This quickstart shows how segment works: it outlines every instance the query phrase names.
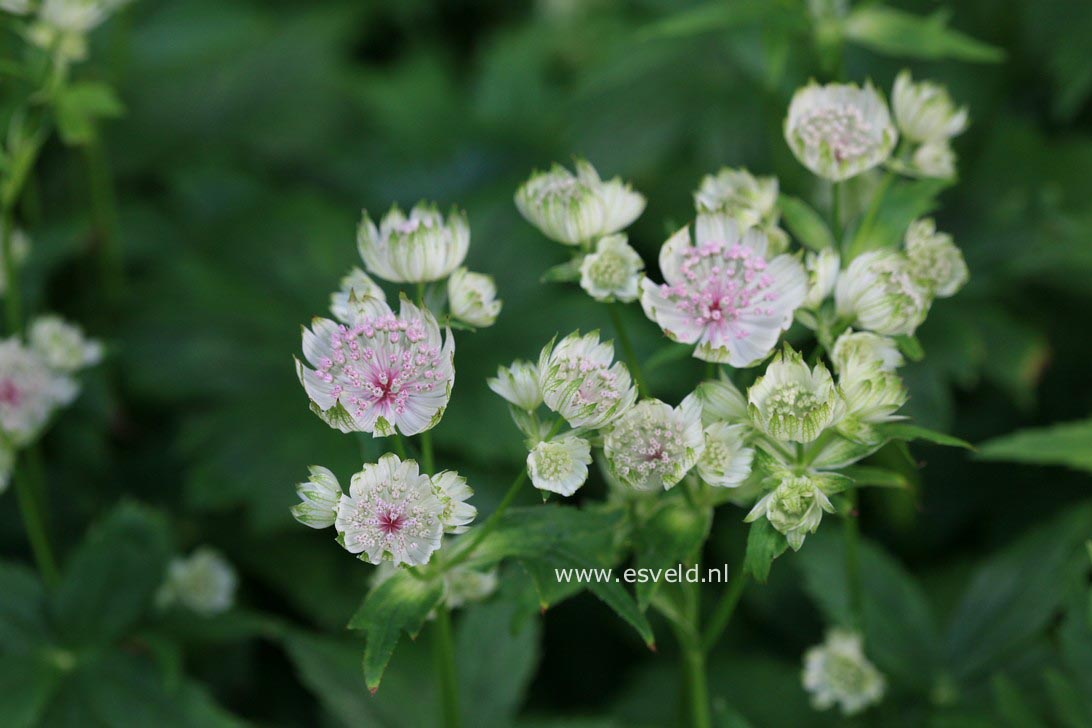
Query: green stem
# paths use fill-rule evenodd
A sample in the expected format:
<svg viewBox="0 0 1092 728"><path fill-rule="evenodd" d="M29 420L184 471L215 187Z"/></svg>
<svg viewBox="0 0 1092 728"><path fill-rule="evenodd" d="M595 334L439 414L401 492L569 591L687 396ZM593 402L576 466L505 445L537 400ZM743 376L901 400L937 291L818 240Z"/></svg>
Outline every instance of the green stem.
<svg viewBox="0 0 1092 728"><path fill-rule="evenodd" d="M21 515L36 564L43 581L48 585L56 584L58 576L56 561L45 530L41 511L35 496L35 486L32 472L27 469L24 463L17 462L13 474L14 483Z"/></svg>
<svg viewBox="0 0 1092 728"><path fill-rule="evenodd" d="M835 181L831 183L831 193L832 197L831 208L831 231L836 237L836 243L840 250L843 243L841 239L844 233L842 229L843 223L842 219L844 214L842 197L843 183L839 181Z"/></svg>
<svg viewBox="0 0 1092 728"><path fill-rule="evenodd" d="M846 574L849 596L851 618L854 622L853 627L862 632L864 627L863 604L863 590L860 573L859 548L858 500L856 490L852 488L846 492L849 503L849 512L845 518L844 529L846 565Z"/></svg>
<svg viewBox="0 0 1092 728"><path fill-rule="evenodd" d="M620 306L616 303L609 303L607 307L626 361L636 383L641 396L649 396L649 390L646 384L633 348L625 328L620 312Z"/></svg>
<svg viewBox="0 0 1092 728"><path fill-rule="evenodd" d="M392 435L392 440L395 451L401 460L406 460L406 447L401 435L397 432Z"/></svg>
<svg viewBox="0 0 1092 728"><path fill-rule="evenodd" d="M689 626L676 625L676 634L682 654L685 698L688 709L689 724L694 728L709 728L711 721L705 663L705 653L702 647L700 636L700 585L687 583L684 587L686 591Z"/></svg>
<svg viewBox="0 0 1092 728"><path fill-rule="evenodd" d="M17 335L22 333L23 324L19 283L13 251L14 216L11 206L5 206L0 213L0 226L2 226L2 241L0 249L2 256L3 271L6 287L4 295L6 327L9 335Z"/></svg>
<svg viewBox="0 0 1092 728"><path fill-rule="evenodd" d="M707 625L703 635L702 646L706 652L710 651L715 645L728 625L749 579L741 564L728 583Z"/></svg>
<svg viewBox="0 0 1092 728"><path fill-rule="evenodd" d="M442 601L436 610L434 651L437 675L439 680L443 720L443 725L449 728L458 728L460 721L457 678L454 657L453 633L449 608Z"/></svg>
<svg viewBox="0 0 1092 728"><path fill-rule="evenodd" d="M498 525L501 517L514 500L527 476L527 471L524 467L512 483L498 507L482 525L473 531L467 536L466 546L462 547L452 558L445 563L445 568L449 569L463 562L472 554L474 550Z"/></svg>
<svg viewBox="0 0 1092 728"><path fill-rule="evenodd" d="M430 429L420 433L420 441L422 464L423 471L429 475L433 475L434 464L434 460L431 433Z"/></svg>
<svg viewBox="0 0 1092 728"><path fill-rule="evenodd" d="M117 228L116 200L109 165L100 140L97 134L83 147L88 177L91 208L100 273L101 283L106 300L112 306L118 304L122 298L124 283L123 258Z"/></svg>
<svg viewBox="0 0 1092 728"><path fill-rule="evenodd" d="M706 380L717 380L717 367L718 365L714 362L707 362L705 376Z"/></svg>

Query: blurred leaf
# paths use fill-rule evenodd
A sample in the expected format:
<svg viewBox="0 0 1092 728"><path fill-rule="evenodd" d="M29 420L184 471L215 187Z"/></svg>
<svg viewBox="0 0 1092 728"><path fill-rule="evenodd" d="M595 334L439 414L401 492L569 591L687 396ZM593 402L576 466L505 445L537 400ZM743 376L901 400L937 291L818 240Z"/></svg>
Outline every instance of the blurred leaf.
<svg viewBox="0 0 1092 728"><path fill-rule="evenodd" d="M736 0L732 2L707 2L681 12L674 13L643 28L638 36L643 39L685 38L691 36L722 31L750 23L779 21L783 23L796 19L802 26L804 19L801 14L786 12L790 7L786 4L753 0Z"/></svg>
<svg viewBox="0 0 1092 728"><path fill-rule="evenodd" d="M1026 697L1012 680L1001 674L994 676L991 684L998 711L1006 723L1013 728L1037 728L1045 724L1038 719L1034 710Z"/></svg>
<svg viewBox="0 0 1092 728"><path fill-rule="evenodd" d="M947 27L948 14L942 11L927 17L921 17L878 4L864 4L855 8L845 20L844 32L846 38L877 52L891 56L930 59L949 58L973 62L998 62L1004 58L1004 51L974 39L960 32Z"/></svg>
<svg viewBox="0 0 1092 728"><path fill-rule="evenodd" d="M49 628L46 621L45 598L41 583L35 573L21 565L0 560L0 615L0 654L25 654L49 639Z"/></svg>
<svg viewBox="0 0 1092 728"><path fill-rule="evenodd" d="M767 581L773 561L785 552L788 547L788 543L783 535L774 529L767 519L763 517L751 523L749 530L746 550L743 567L745 572L754 577L757 582L763 583Z"/></svg>
<svg viewBox="0 0 1092 728"><path fill-rule="evenodd" d="M910 361L917 362L922 360L925 356L925 352L920 342L915 336L909 335L901 335L894 338L897 344L899 349Z"/></svg>
<svg viewBox="0 0 1092 728"><path fill-rule="evenodd" d="M974 446L961 439L916 425L905 423L895 422L881 425L877 429L886 437L907 441L924 440L936 444L952 447L958 447L974 451Z"/></svg>
<svg viewBox="0 0 1092 728"><path fill-rule="evenodd" d="M814 209L801 199L781 193L779 197L779 204L785 224L796 239L804 246L817 251L826 248L836 248L836 242L832 233L824 220Z"/></svg>
<svg viewBox="0 0 1092 728"><path fill-rule="evenodd" d="M96 131L96 122L100 119L120 117L124 112L124 107L112 88L106 83L85 81L62 86L55 99L57 128L62 141L71 146L85 145L94 138Z"/></svg>
<svg viewBox="0 0 1092 728"><path fill-rule="evenodd" d="M863 465L854 465L841 470L842 474L854 480L854 487L872 486L901 489L909 489L913 486L904 474L883 468Z"/></svg>
<svg viewBox="0 0 1092 728"><path fill-rule="evenodd" d="M32 657L21 654L0 654L0 724L8 728L31 728L42 724L41 720L49 700L61 677L59 670L36 656Z"/></svg>
<svg viewBox="0 0 1092 728"><path fill-rule="evenodd" d="M882 196L872 203L876 210L865 213L852 238L849 259L869 250L896 247L900 245L911 222L936 210L938 194L953 183L949 180L925 179L921 180L895 180L885 187L882 182L876 193Z"/></svg>
<svg viewBox="0 0 1092 728"><path fill-rule="evenodd" d="M1043 428L1024 430L990 440L980 445L977 457L986 460L1018 462L1041 465L1062 465L1081 470L1092 472L1092 419L1069 423L1059 424Z"/></svg>
<svg viewBox="0 0 1092 728"><path fill-rule="evenodd" d="M683 498L664 498L649 518L644 522L635 535L635 566L639 569L647 569L654 572L690 562L708 537L712 522L712 513L710 509L695 509ZM659 579L652 579L647 582L635 584L638 604L644 610L660 583Z"/></svg>
<svg viewBox="0 0 1092 728"><path fill-rule="evenodd" d="M551 267L542 275L540 280L545 283L550 282L572 282L579 281L581 276L580 269L584 257L580 256L561 264Z"/></svg>

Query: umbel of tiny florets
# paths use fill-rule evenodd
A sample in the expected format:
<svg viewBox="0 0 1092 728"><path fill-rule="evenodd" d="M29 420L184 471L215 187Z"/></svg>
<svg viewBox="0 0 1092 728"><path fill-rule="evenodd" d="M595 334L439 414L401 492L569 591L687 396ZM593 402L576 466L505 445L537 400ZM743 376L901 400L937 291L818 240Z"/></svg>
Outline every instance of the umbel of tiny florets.
<svg viewBox="0 0 1092 728"><path fill-rule="evenodd" d="M787 233L778 226L779 212L777 205L779 190L778 180L774 177L755 177L746 169L723 168L715 175L707 175L702 179L699 189L694 193L695 207L698 214L722 214L735 219L742 228L759 227L767 236L771 253L780 253L787 249L789 240Z"/></svg>
<svg viewBox="0 0 1092 728"><path fill-rule="evenodd" d="M771 479L777 483L775 488L760 499L745 518L745 522L752 522L764 516L774 528L785 536L790 547L794 550L800 549L808 533L813 533L818 529L824 512L834 513L835 509L828 496L844 489L847 479L833 474L812 472L801 475L779 470Z"/></svg>
<svg viewBox="0 0 1092 728"><path fill-rule="evenodd" d="M753 366L765 359L774 348L782 332L792 324L794 310L801 305L807 292L807 276L799 260L789 254L768 258L767 241L763 233L754 228L741 232L735 220L719 215L699 215L695 224L696 243L692 243L688 228L683 228L664 244L658 260L665 283L657 284L646 278L642 282L641 302L646 315L660 326L668 338L686 344L696 344L694 356L702 360L740 367Z"/></svg>
<svg viewBox="0 0 1092 728"><path fill-rule="evenodd" d="M329 424L344 432L361 431L384 437L399 432L408 436L431 428L439 422L449 398L454 379L454 341L450 330L442 341L439 325L428 309L418 308L403 297L397 317L385 303L376 299L364 299L369 311L350 325L321 318L314 319L311 329L303 329L303 354L311 368L297 361L297 372L316 412Z"/></svg>
<svg viewBox="0 0 1092 728"><path fill-rule="evenodd" d="M603 182L592 165L585 160L577 159L575 163L575 174L556 164L547 172L535 172L517 191L514 202L522 216L550 239L568 245L588 245L599 238L621 231L636 219L644 209L646 199L617 177Z"/></svg>
<svg viewBox="0 0 1092 728"><path fill-rule="evenodd" d="M582 288L596 300L609 302L615 300L627 302L637 299L644 263L640 256L627 242L625 235L616 234L601 238L596 245L595 252L588 254L582 259L580 267L580 283Z"/></svg>
<svg viewBox="0 0 1092 728"><path fill-rule="evenodd" d="M590 444L584 438L568 433L547 441L539 442L529 453L526 461L529 475L535 488L556 493L565 496L571 496L585 483L588 476L588 466L592 461Z"/></svg>
<svg viewBox="0 0 1092 728"><path fill-rule="evenodd" d="M465 214L454 207L445 218L433 203L420 202L406 216L396 205L384 216L378 226L364 213L357 233L358 249L368 271L382 279L397 283L419 283L440 280L452 274L465 258L469 247L470 231Z"/></svg>
<svg viewBox="0 0 1092 728"><path fill-rule="evenodd" d="M763 376L758 378L748 391L749 412L756 425L768 435L778 440L805 443L815 440L823 430L835 424L844 413L844 404L828 370L821 362L810 368L804 363L801 355L786 346L785 350L776 355Z"/></svg>
<svg viewBox="0 0 1092 728"><path fill-rule="evenodd" d="M906 253L909 260L911 274L924 287L931 291L932 295L939 298L946 298L954 295L969 279L969 271L961 251L954 243L950 235L936 230L935 222L928 218L915 221L909 226L905 239Z"/></svg>
<svg viewBox="0 0 1092 728"><path fill-rule="evenodd" d="M604 452L612 475L621 482L639 491L667 490L679 482L697 463L706 446L701 424L701 402L693 393L675 409L657 399L647 399L639 402L614 423L604 439Z"/></svg>
<svg viewBox="0 0 1092 728"><path fill-rule="evenodd" d="M209 547L199 547L188 558L175 558L168 566L166 579L157 594L156 603L162 608L175 604L179 604L196 613L208 616L226 611L232 606L238 579L230 563L215 550Z"/></svg>
<svg viewBox="0 0 1092 728"><path fill-rule="evenodd" d="M625 413L635 402L637 393L627 368L622 362L613 362L614 352L611 342L600 342L598 331L582 336L577 331L554 344L548 344L541 352L538 365L540 387L546 406L561 415L572 427L594 429L603 427Z"/></svg>
<svg viewBox="0 0 1092 728"><path fill-rule="evenodd" d="M932 299L929 289L925 288L915 276L908 258L899 251L886 249L867 252L855 258L839 277L835 289L835 301L838 314L849 320L857 327L888 336L912 335L927 315Z"/></svg>
<svg viewBox="0 0 1092 728"><path fill-rule="evenodd" d="M844 629L833 629L828 634L825 642L810 649L805 653L802 679L805 689L810 693L813 706L818 709L825 710L837 704L844 715L854 715L882 699L886 686L884 677L864 654L861 635Z"/></svg>
<svg viewBox="0 0 1092 728"><path fill-rule="evenodd" d="M883 98L869 82L862 88L852 84L830 84L821 86L814 82L797 91L792 99L784 126L785 138L798 160L816 175L834 181L841 181L855 176L884 162L894 150L898 136Z"/></svg>
<svg viewBox="0 0 1092 728"><path fill-rule="evenodd" d="M483 328L493 326L502 307L502 302L496 299L497 290L493 278L487 275L468 271L466 268L457 268L448 280L448 298L451 314L456 320L474 327Z"/></svg>

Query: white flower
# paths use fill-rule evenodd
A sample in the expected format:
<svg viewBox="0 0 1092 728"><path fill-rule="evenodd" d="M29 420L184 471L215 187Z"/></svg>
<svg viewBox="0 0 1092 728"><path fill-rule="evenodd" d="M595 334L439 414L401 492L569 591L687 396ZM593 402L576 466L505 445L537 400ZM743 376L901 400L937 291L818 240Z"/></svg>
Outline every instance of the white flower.
<svg viewBox="0 0 1092 728"><path fill-rule="evenodd" d="M864 331L858 332L848 329L835 341L831 354L831 361L836 371L843 374L853 370L877 368L883 371L893 371L904 364L904 359L895 341L887 337Z"/></svg>
<svg viewBox="0 0 1092 728"><path fill-rule="evenodd" d="M445 533L458 534L465 533L477 514L477 508L465 502L473 494L473 490L469 487L464 477L453 471L443 471L431 477L433 492L442 505L440 517Z"/></svg>
<svg viewBox="0 0 1092 728"><path fill-rule="evenodd" d="M448 608L454 609L468 603L483 601L495 592L499 583L496 569L483 572L464 565L458 565L453 568L445 570L443 574L444 592L444 600Z"/></svg>
<svg viewBox="0 0 1092 728"><path fill-rule="evenodd" d="M700 383L695 392L702 404L702 417L703 425L707 426L715 422L749 423L749 416L746 398L732 382L724 378Z"/></svg>
<svg viewBox="0 0 1092 728"><path fill-rule="evenodd" d="M21 447L35 440L44 428L53 412L71 402L78 394L78 385L70 377L51 368L41 357L14 338L0 341L0 430L13 447Z"/></svg>
<svg viewBox="0 0 1092 728"><path fill-rule="evenodd" d="M840 258L837 252L831 248L825 248L817 253L813 252L808 252L805 257L805 267L809 276L809 289L803 305L807 308L817 309L826 298L830 296L834 290L840 269Z"/></svg>
<svg viewBox="0 0 1092 728"><path fill-rule="evenodd" d="M742 228L758 227L766 234L769 241L770 249L779 253L788 248L788 235L778 226L779 212L777 205L779 193L779 183L775 177L755 177L746 169L723 168L715 175L706 175L702 180L699 189L694 193L695 207L699 214L722 214L735 219Z"/></svg>
<svg viewBox="0 0 1092 728"><path fill-rule="evenodd" d="M929 288L934 296L944 299L953 295L968 281L969 271L960 249L955 245L950 235L936 231L935 222L931 219L920 219L910 224L905 239L906 249L912 275Z"/></svg>
<svg viewBox="0 0 1092 728"><path fill-rule="evenodd" d="M907 400L908 395L900 377L893 372L874 367L873 369L858 368L850 370L840 375L838 382L846 403L846 417L840 425L840 429L849 436L871 442L876 439L868 428L863 426L886 422L899 418L895 414Z"/></svg>
<svg viewBox="0 0 1092 728"><path fill-rule="evenodd" d="M10 243L12 255L16 268L20 267L28 257L30 249L30 242L28 237L22 229L14 228L11 233L11 239ZM3 256L3 248L0 246L0 296L5 295L7 283L6 267L7 263ZM2 233L2 227L3 223L0 223L0 233Z"/></svg>
<svg viewBox="0 0 1092 728"><path fill-rule="evenodd" d="M593 166L585 160L578 159L575 163L576 175L556 163L548 173L535 172L518 190L514 202L522 216L550 239L568 245L586 245L601 237L618 232L634 221L644 209L646 199L618 178L602 181Z"/></svg>
<svg viewBox="0 0 1092 728"><path fill-rule="evenodd" d="M502 302L496 299L496 286L492 277L482 274L469 271L461 267L453 272L448 282L448 295L451 312L454 318L464 323L480 328L493 325L502 307Z"/></svg>
<svg viewBox="0 0 1092 728"><path fill-rule="evenodd" d="M702 360L740 367L754 366L770 354L783 331L791 325L796 308L802 304L807 292L807 277L803 267L795 257L784 254L768 259L766 236L752 227L741 234L736 222L721 215L699 215L695 224L696 244L692 244L688 228L683 228L669 239L660 250L659 263L665 282L657 285L647 278L642 281L641 302L646 315L660 326L668 338L686 344L697 344L693 355Z"/></svg>
<svg viewBox="0 0 1092 728"><path fill-rule="evenodd" d="M565 496L571 496L584 484L588 476L588 466L592 461L590 445L586 439L570 434L566 434L548 441L539 442L528 455L526 463L531 480L535 488L556 493Z"/></svg>
<svg viewBox="0 0 1092 728"><path fill-rule="evenodd" d="M384 454L376 464L366 464L361 471L353 475L348 495L341 495L334 524L344 549L375 565L387 559L395 564L421 565L428 562L432 553L440 547L444 524L445 506L437 496L433 482L427 475L420 473L417 463L411 460L402 461L394 454Z"/></svg>
<svg viewBox="0 0 1092 728"><path fill-rule="evenodd" d="M329 469L319 466L310 466L309 472L310 481L298 484L296 491L302 502L292 507L291 512L294 518L302 524L312 528L326 528L332 526L336 518L337 506L343 492L337 478Z"/></svg>
<svg viewBox="0 0 1092 728"><path fill-rule="evenodd" d="M204 616L210 616L229 610L234 602L237 578L232 565L211 547L199 547L187 558L175 558L168 566L167 576L157 595L157 603L162 607L177 603L194 612Z"/></svg>
<svg viewBox="0 0 1092 728"><path fill-rule="evenodd" d="M862 89L853 84L829 84L822 87L813 81L794 94L784 126L785 138L798 160L816 175L835 181L845 180L880 164L888 158L895 146L898 136L883 98L869 82Z"/></svg>
<svg viewBox="0 0 1092 728"><path fill-rule="evenodd" d="M909 71L904 70L896 77L892 94L892 105L896 122L900 131L906 138L919 143L945 141L963 132L969 123L967 107L957 108L944 86L928 81L914 83Z"/></svg>
<svg viewBox="0 0 1092 728"><path fill-rule="evenodd" d="M701 422L701 402L694 394L686 397L675 409L657 399L645 399L638 403L619 419L608 432L604 441L604 452L612 475L621 482L639 491L666 490L674 486L695 466L705 449L705 442Z"/></svg>
<svg viewBox="0 0 1092 728"><path fill-rule="evenodd" d="M855 258L839 278L835 290L836 309L839 315L849 319L859 327L889 336L911 335L926 317L931 301L930 293L916 281L908 259L898 251L886 249L867 252Z"/></svg>
<svg viewBox="0 0 1092 728"><path fill-rule="evenodd" d="M778 353L768 367L764 375L758 378L748 391L749 411L753 420L765 433L778 440L805 443L815 440L824 429L836 423L844 412L843 404L829 372L821 362L810 368L804 363L801 355L786 347L784 351Z"/></svg>
<svg viewBox="0 0 1092 728"><path fill-rule="evenodd" d="M429 282L445 278L461 265L469 250L470 230L465 214L454 207L445 219L434 203L419 202L406 216L396 204L382 219L378 228L365 211L358 229L357 238L359 252L369 272L387 281L398 283L414 283Z"/></svg>
<svg viewBox="0 0 1092 728"><path fill-rule="evenodd" d="M403 297L400 312L396 317L387 304L376 299L367 299L371 313L360 316L352 326L321 318L313 319L311 329L303 328L303 354L312 369L297 361L297 372L316 412L329 424L344 432L361 431L384 437L399 432L408 436L422 432L438 424L448 401L454 379L454 340L449 330L443 342L438 324L428 309L419 309Z"/></svg>
<svg viewBox="0 0 1092 728"><path fill-rule="evenodd" d="M574 332L555 345L550 343L542 350L537 367L544 401L548 408L564 417L572 427L594 429L603 427L620 416L633 405L636 399L636 391L627 368L622 362L613 363L614 350L610 342L600 342L597 331L581 336L579 332Z"/></svg>
<svg viewBox="0 0 1092 728"><path fill-rule="evenodd" d="M912 159L912 172L925 177L944 179L952 178L956 172L956 157L950 145L946 140L924 143L914 151Z"/></svg>
<svg viewBox="0 0 1092 728"><path fill-rule="evenodd" d="M87 54L86 35L103 22L114 12L126 4L129 0L43 0L39 8L36 22L28 30L28 39L45 50L56 53L62 58L68 60L83 60Z"/></svg>
<svg viewBox="0 0 1092 728"><path fill-rule="evenodd" d="M522 360L517 360L507 367L499 367L497 376L487 380L488 387L511 404L527 412L533 412L543 401L539 380L539 374L536 365L530 362Z"/></svg>
<svg viewBox="0 0 1092 728"><path fill-rule="evenodd" d="M29 328L28 339L31 350L56 371L64 373L72 373L102 361L103 349L100 342L86 338L80 327L54 315L43 315L33 320Z"/></svg>
<svg viewBox="0 0 1092 728"><path fill-rule="evenodd" d="M773 527L785 536L788 543L794 550L799 550L808 533L814 533L821 523L823 512L834 513L835 509L827 495L838 491L842 488L837 476L822 474L797 475L785 473L776 488L761 498L745 518L745 522L753 522L764 515Z"/></svg>
<svg viewBox="0 0 1092 728"><path fill-rule="evenodd" d="M601 238L597 243L595 252L585 256L581 262L580 271L580 285L593 298L600 301L611 301L616 300L627 302L636 300L644 264L640 256L627 242L625 235L616 234Z"/></svg>
<svg viewBox="0 0 1092 728"><path fill-rule="evenodd" d="M815 708L825 710L838 703L843 715L853 715L882 700L886 687L885 678L864 655L861 635L854 632L841 629L834 629L828 632L825 642L809 649L804 655L803 684L806 690L812 694L812 703Z"/></svg>
<svg viewBox="0 0 1092 728"><path fill-rule="evenodd" d="M330 310L335 319L344 324L353 324L359 318L368 314L370 308L365 302L369 299L373 299L383 302L387 301L383 289L362 270L354 266L348 274L341 279L339 290L331 294L330 301Z"/></svg>
<svg viewBox="0 0 1092 728"><path fill-rule="evenodd" d="M716 422L706 427L704 431L705 448L696 466L700 478L710 485L718 487L735 488L742 484L750 475L754 454L753 449L746 446L746 435L749 430L743 425L731 425L725 422Z"/></svg>

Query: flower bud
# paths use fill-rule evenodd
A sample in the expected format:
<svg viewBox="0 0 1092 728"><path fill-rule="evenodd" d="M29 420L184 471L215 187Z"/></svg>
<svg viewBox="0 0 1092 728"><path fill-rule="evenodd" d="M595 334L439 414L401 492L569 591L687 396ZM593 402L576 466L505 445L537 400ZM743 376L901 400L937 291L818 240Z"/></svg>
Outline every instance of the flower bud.
<svg viewBox="0 0 1092 728"><path fill-rule="evenodd" d="M470 272L465 268L459 268L453 272L448 282L448 294L451 313L458 321L480 328L493 325L502 307L502 302L496 299L496 287L492 277L478 273Z"/></svg>
<svg viewBox="0 0 1092 728"><path fill-rule="evenodd" d="M539 383L539 374L536 365L524 360L517 360L507 367L500 367L496 377L487 380L488 387L511 404L525 411L533 412L543 401Z"/></svg>
<svg viewBox="0 0 1092 728"><path fill-rule="evenodd" d="M931 219L920 219L911 224L906 235L905 242L912 275L930 289L933 295L939 298L946 298L955 294L969 279L969 271L960 249L955 245L950 235L936 231L935 222Z"/></svg>
<svg viewBox="0 0 1092 728"><path fill-rule="evenodd" d="M302 524L312 528L327 528L334 524L339 500L343 492L337 478L329 469L319 466L310 466L309 471L310 481L299 484L296 490L302 502L292 507L291 512L294 518Z"/></svg>
<svg viewBox="0 0 1092 728"><path fill-rule="evenodd" d="M928 81L914 83L909 71L904 70L896 78L892 94L892 104L897 125L901 133L909 140L921 143L944 141L956 136L966 129L968 122L968 112L966 107L957 108L944 86Z"/></svg>
<svg viewBox="0 0 1092 728"><path fill-rule="evenodd" d="M949 143L944 140L924 143L914 151L912 158L912 171L923 177L946 179L953 177L956 172L956 157Z"/></svg>
<svg viewBox="0 0 1092 728"><path fill-rule="evenodd" d="M333 316L341 323L352 324L370 314L374 315L371 306L367 302L369 298L382 302L386 301L384 290L362 270L354 266L348 274L341 279L339 290L331 294L330 301L330 310Z"/></svg>
<svg viewBox="0 0 1092 728"><path fill-rule="evenodd" d="M233 604L237 581L234 569L217 551L208 547L199 547L187 558L176 558L169 564L166 580L157 594L157 602L161 608L177 603L200 615L209 616L229 610Z"/></svg>
<svg viewBox="0 0 1092 728"><path fill-rule="evenodd" d="M831 358L835 371L844 374L852 370L878 368L884 371L893 371L905 363L896 343L892 339L869 332L856 332L850 329L839 336L832 349Z"/></svg>
<svg viewBox="0 0 1092 728"><path fill-rule="evenodd" d="M477 514L477 508L465 502L474 492L468 485L465 478L452 471L443 471L431 477L433 493L443 506L439 517L445 533L452 534L466 533L468 526L475 518Z"/></svg>
<svg viewBox="0 0 1092 728"><path fill-rule="evenodd" d="M443 279L450 275L465 259L469 247L470 231L465 214L454 207L445 219L433 203L420 202L406 215L396 206L392 207L377 227L365 211L358 229L357 241L360 254L369 272L387 281L398 283L422 283Z"/></svg>
<svg viewBox="0 0 1092 728"><path fill-rule="evenodd" d="M885 249L867 252L854 259L838 279L835 290L836 307L839 315L849 319L860 328L890 336L911 335L924 320L931 302L929 291L915 278L908 259L897 251Z"/></svg>
<svg viewBox="0 0 1092 728"><path fill-rule="evenodd" d="M840 258L837 252L831 248L825 248L818 252L808 252L805 257L805 267L809 277L809 290L802 306L814 309L818 308L826 298L830 296L834 289L840 269Z"/></svg>
<svg viewBox="0 0 1092 728"><path fill-rule="evenodd" d="M628 244L624 235L616 234L601 238L597 244L595 252L587 255L583 258L580 268L580 285L594 299L607 302L616 300L626 302L637 299L644 263L639 254Z"/></svg>
<svg viewBox="0 0 1092 728"><path fill-rule="evenodd" d="M777 531L783 534L794 551L800 549L808 533L814 533L821 523L823 512L834 513L835 509L827 496L843 489L844 478L829 474L810 473L806 475L795 475L786 473L781 476L775 489L760 499L745 518L745 522L753 522L764 515Z"/></svg>
<svg viewBox="0 0 1092 728"><path fill-rule="evenodd" d="M698 190L694 193L695 207L698 214L722 214L735 219L742 229L757 227L765 233L769 241L769 253L774 256L783 252L788 248L788 235L778 226L779 212L777 205L779 193L779 183L776 177L755 177L746 169L723 168L715 175L708 175L704 177Z"/></svg>
<svg viewBox="0 0 1092 728"><path fill-rule="evenodd" d="M571 496L586 482L588 475L588 466L592 461L590 445L586 439L570 434L566 434L547 441L539 442L528 455L526 462L531 481L535 488L559 494L563 496Z"/></svg>
<svg viewBox="0 0 1092 728"><path fill-rule="evenodd" d="M31 323L28 335L30 347L47 365L56 371L64 373L72 373L101 361L103 354L102 344L95 340L87 339L79 326L67 322L59 316L45 315L37 318Z"/></svg>

